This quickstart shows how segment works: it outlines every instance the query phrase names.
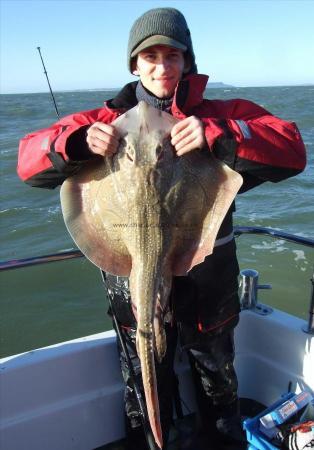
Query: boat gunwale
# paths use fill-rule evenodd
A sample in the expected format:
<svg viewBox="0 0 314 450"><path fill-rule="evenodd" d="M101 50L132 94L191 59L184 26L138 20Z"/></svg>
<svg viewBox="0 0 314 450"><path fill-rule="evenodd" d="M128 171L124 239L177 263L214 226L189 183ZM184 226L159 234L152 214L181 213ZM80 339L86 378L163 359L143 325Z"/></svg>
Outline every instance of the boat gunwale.
<svg viewBox="0 0 314 450"><path fill-rule="evenodd" d="M55 262L78 258L86 256L79 250L71 250L69 251L62 251L51 254L19 259L8 260L0 262L0 271L12 270L20 268L23 268L46 263ZM238 237L249 234L262 235L267 235L275 239L281 239L311 248L314 248L314 239L301 236L268 227L262 227L258 226L254 227L250 226L235 226L233 231L235 236Z"/></svg>

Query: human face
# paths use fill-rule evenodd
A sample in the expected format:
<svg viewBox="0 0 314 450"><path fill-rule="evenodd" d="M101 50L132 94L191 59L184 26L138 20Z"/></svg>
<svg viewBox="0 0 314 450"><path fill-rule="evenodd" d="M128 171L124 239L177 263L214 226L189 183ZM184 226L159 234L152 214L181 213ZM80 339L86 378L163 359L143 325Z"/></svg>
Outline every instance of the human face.
<svg viewBox="0 0 314 450"><path fill-rule="evenodd" d="M136 68L133 72L133 74L138 75L144 87L154 94L157 98L168 98L173 95L178 82L180 80L185 69L187 69L182 50L171 47L159 45L155 45L142 51L137 55Z"/></svg>

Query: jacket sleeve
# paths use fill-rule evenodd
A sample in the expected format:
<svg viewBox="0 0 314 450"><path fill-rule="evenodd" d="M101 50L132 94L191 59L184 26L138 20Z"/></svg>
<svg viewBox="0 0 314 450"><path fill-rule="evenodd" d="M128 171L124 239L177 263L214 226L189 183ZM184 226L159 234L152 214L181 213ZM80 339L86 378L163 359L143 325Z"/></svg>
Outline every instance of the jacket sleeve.
<svg viewBox="0 0 314 450"><path fill-rule="evenodd" d="M54 188L62 183L67 177L76 173L83 163L94 156L89 150L86 141L86 130L93 123L97 121L109 123L115 118L113 113L104 108L94 110L86 111L67 116L48 128L33 132L27 135L20 141L17 170L18 175L23 181L32 186L48 188Z"/></svg>
<svg viewBox="0 0 314 450"><path fill-rule="evenodd" d="M302 172L306 164L306 151L299 131L295 123L286 121L274 116L261 107L249 101L243 100L232 100L224 102L215 102L219 110L219 115L225 119L202 119L205 125L205 134L207 141L215 156L243 175L244 183L241 192L245 191L266 181L277 182Z"/></svg>

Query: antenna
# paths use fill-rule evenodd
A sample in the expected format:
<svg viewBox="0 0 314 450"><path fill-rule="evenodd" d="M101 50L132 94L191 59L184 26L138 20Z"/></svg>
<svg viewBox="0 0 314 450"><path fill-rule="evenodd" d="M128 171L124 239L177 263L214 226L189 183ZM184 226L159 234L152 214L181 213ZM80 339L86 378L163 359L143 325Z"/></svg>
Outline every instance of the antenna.
<svg viewBox="0 0 314 450"><path fill-rule="evenodd" d="M54 106L58 119L60 119L60 117L59 113L55 99L50 83L46 69L41 53L40 47L37 47L37 49L39 53L44 70L44 75L45 73L48 84L50 92L54 105Z"/></svg>

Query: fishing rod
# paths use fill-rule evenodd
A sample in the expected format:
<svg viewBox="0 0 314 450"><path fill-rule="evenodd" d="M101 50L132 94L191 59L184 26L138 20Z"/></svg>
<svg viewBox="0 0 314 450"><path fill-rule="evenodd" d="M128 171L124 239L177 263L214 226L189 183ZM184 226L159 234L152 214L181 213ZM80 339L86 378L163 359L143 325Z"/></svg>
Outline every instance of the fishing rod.
<svg viewBox="0 0 314 450"><path fill-rule="evenodd" d="M44 73L46 77L50 92L53 102L56 114L59 120L60 118L60 117L57 105L55 99L50 83L48 76L48 74L43 60L40 47L37 47L38 52L41 59L42 64L44 69Z"/></svg>
<svg viewBox="0 0 314 450"><path fill-rule="evenodd" d="M107 298L109 303L110 311L111 312L115 330L121 347L122 352L126 361L128 367L130 380L135 396L138 405L143 429L146 440L146 443L149 450L157 450L152 432L150 427L145 404L141 390L137 382L136 376L132 361L128 350L126 341L122 331L120 322L117 319L114 306L112 301L111 294L109 291L106 280L106 273L100 269L101 274L104 285L107 292Z"/></svg>

